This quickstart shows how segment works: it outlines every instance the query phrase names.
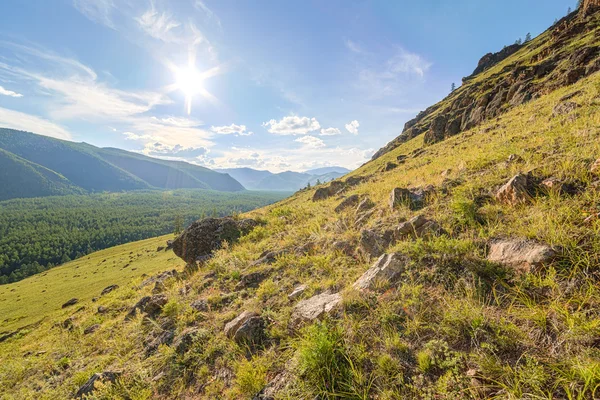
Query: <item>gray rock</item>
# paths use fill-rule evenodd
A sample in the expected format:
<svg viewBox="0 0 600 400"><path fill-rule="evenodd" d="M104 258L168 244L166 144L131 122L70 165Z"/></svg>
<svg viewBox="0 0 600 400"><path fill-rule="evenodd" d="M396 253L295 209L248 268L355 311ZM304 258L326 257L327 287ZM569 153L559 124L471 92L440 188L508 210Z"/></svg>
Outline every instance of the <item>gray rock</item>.
<svg viewBox="0 0 600 400"><path fill-rule="evenodd" d="M145 348L146 356L149 356L156 352L161 345L170 345L173 341L175 335L172 329L164 329L156 336L152 336L148 342Z"/></svg>
<svg viewBox="0 0 600 400"><path fill-rule="evenodd" d="M298 298L302 296L307 289L309 287L306 285L302 285L297 287L288 295L288 299L292 300L296 300Z"/></svg>
<svg viewBox="0 0 600 400"><path fill-rule="evenodd" d="M96 382L109 383L114 384L118 378L122 374L119 372L113 372L105 371L107 372L97 373L93 374L90 378L85 384L81 386L75 395L75 398L80 399L92 393L96 388Z"/></svg>
<svg viewBox="0 0 600 400"><path fill-rule="evenodd" d="M392 210L394 210L400 206L404 206L408 207L412 210L422 207L423 197L415 193L408 189L404 188L394 188L390 195L389 205Z"/></svg>
<svg viewBox="0 0 600 400"><path fill-rule="evenodd" d="M184 354L191 348L194 342L199 329L192 327L191 328L187 328L183 330L179 336L173 341L173 346L178 354Z"/></svg>
<svg viewBox="0 0 600 400"><path fill-rule="evenodd" d="M335 208L335 213L339 213L347 209L352 207L356 207L359 203L360 199L359 195L355 194L355 195L350 196L345 199Z"/></svg>
<svg viewBox="0 0 600 400"><path fill-rule="evenodd" d="M94 324L84 330L83 334L86 335L96 332L101 326L100 324Z"/></svg>
<svg viewBox="0 0 600 400"><path fill-rule="evenodd" d="M199 261L203 261L211 257L213 252L221 247L223 242L234 243L242 236L248 233L259 224L256 221L247 219L239 221L229 217L226 218L209 218L201 220L195 222L189 227L177 238L173 241L173 250L176 255L181 258L189 264L194 264Z"/></svg>
<svg viewBox="0 0 600 400"><path fill-rule="evenodd" d="M410 261L409 257L396 253L382 255L353 285L354 288L360 290L366 290L375 288L378 283L390 283L397 279L404 270L405 267Z"/></svg>
<svg viewBox="0 0 600 400"><path fill-rule="evenodd" d="M574 102L570 101L566 101L558 104L554 107L553 112L553 116L557 116L569 114L578 108L582 106Z"/></svg>
<svg viewBox="0 0 600 400"><path fill-rule="evenodd" d="M306 300L300 301L294 308L291 318L291 325L294 327L298 327L304 323L314 321L334 312L339 306L342 299L339 293L334 294L324 293L312 297Z"/></svg>
<svg viewBox="0 0 600 400"><path fill-rule="evenodd" d="M241 325L236 331L233 338L236 343L240 345L248 345L252 346L260 344L264 340L265 336L265 323L262 317L258 316L252 316L244 321Z"/></svg>
<svg viewBox="0 0 600 400"><path fill-rule="evenodd" d="M193 301L190 305L190 307L199 312L208 312L209 310L209 305L207 300L203 299Z"/></svg>
<svg viewBox="0 0 600 400"><path fill-rule="evenodd" d="M534 269L538 268L543 265L550 263L557 255L556 251L546 244L541 244L528 240L515 239L517 240L499 240L493 241L490 245L488 257L489 261L505 265L512 268L518 272L530 272Z"/></svg>
<svg viewBox="0 0 600 400"><path fill-rule="evenodd" d="M252 400L274 400L278 399L281 394L289 387L293 378L290 372L286 371L283 371L270 381L259 393L252 398Z"/></svg>
<svg viewBox="0 0 600 400"><path fill-rule="evenodd" d="M236 286L236 290L240 290L248 288L256 288L273 272L270 270L264 270L266 271L261 271L249 273L242 276L239 283Z"/></svg>
<svg viewBox="0 0 600 400"><path fill-rule="evenodd" d="M524 174L518 174L512 178L503 186L497 192L495 197L500 202L508 205L515 206L530 203L533 199L532 193L533 191L533 184L529 176Z"/></svg>
<svg viewBox="0 0 600 400"><path fill-rule="evenodd" d="M107 295L109 293L119 288L119 286L115 284L113 284L103 289L101 293L101 296Z"/></svg>
<svg viewBox="0 0 600 400"><path fill-rule="evenodd" d="M355 212L357 215L361 213L366 212L372 209L375 205L375 204L371 199L367 197L360 202L356 208Z"/></svg>
<svg viewBox="0 0 600 400"><path fill-rule="evenodd" d="M359 247L362 252L367 255L373 257L378 257L385 252L386 244L383 237L373 230L367 229L361 231L361 235L359 243Z"/></svg>
<svg viewBox="0 0 600 400"><path fill-rule="evenodd" d="M395 239L398 240L408 237L420 238L427 237L437 236L444 233L443 230L437 222L427 219L424 215L419 215L406 222L401 223L395 230Z"/></svg>
<svg viewBox="0 0 600 400"><path fill-rule="evenodd" d="M74 305L78 303L80 301L76 298L72 298L63 304L62 307L63 309Z"/></svg>
<svg viewBox="0 0 600 400"><path fill-rule="evenodd" d="M138 311L148 314L150 316L154 316L161 312L163 306L168 302L167 296L163 294L157 294L152 296L146 296L140 299L132 308L126 316L126 320L132 319L136 316Z"/></svg>
<svg viewBox="0 0 600 400"><path fill-rule="evenodd" d="M248 320L251 318L260 316L254 312L245 311L233 320L226 324L224 330L227 337L233 338L238 329Z"/></svg>
<svg viewBox="0 0 600 400"><path fill-rule="evenodd" d="M344 254L348 256L352 256L354 254L355 248L352 244L351 242L345 241L337 241L332 244L332 248L337 251L339 251Z"/></svg>

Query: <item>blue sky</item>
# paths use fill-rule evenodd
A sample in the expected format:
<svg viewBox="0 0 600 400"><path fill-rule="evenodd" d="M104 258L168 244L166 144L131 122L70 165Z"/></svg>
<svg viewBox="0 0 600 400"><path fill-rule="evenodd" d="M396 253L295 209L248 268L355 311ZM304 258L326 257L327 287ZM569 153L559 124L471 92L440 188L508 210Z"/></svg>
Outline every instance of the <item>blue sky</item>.
<svg viewBox="0 0 600 400"><path fill-rule="evenodd" d="M531 32L535 37L575 5L576 0L444 0L300 0L3 0L0 15L0 126L107 147L117 147L157 157L179 159L214 168L247 167L275 171L308 169L336 165L354 168L367 161L374 152L400 133L405 122L449 93L451 84L470 74L483 54L498 50Z"/></svg>

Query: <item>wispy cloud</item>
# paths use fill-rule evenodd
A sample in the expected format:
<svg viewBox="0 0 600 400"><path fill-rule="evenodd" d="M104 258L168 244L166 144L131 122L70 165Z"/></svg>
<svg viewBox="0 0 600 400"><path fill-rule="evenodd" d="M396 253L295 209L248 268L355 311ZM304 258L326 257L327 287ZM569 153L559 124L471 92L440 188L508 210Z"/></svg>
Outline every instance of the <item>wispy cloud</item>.
<svg viewBox="0 0 600 400"><path fill-rule="evenodd" d="M358 129L360 126L359 122L356 120L353 121L345 125L346 130L351 133L355 135L358 135L359 131Z"/></svg>
<svg viewBox="0 0 600 400"><path fill-rule="evenodd" d="M295 116L289 116L277 121L273 119L267 122L263 123L263 126L268 128L268 132L279 135L304 135L322 128L316 118L301 117Z"/></svg>
<svg viewBox="0 0 600 400"><path fill-rule="evenodd" d="M222 28L221 21L217 15L207 6L205 2L200 0L196 0L194 4L196 8L197 9L203 11L209 19L213 19L217 24L220 28L221 26Z"/></svg>
<svg viewBox="0 0 600 400"><path fill-rule="evenodd" d="M346 40L345 42L345 46L351 51L355 53L359 53L359 54L363 52L362 48L356 43L351 40Z"/></svg>
<svg viewBox="0 0 600 400"><path fill-rule="evenodd" d="M0 108L0 124L2 127L25 131L53 137L61 139L71 139L72 135L66 128L40 117L4 108Z"/></svg>
<svg viewBox="0 0 600 400"><path fill-rule="evenodd" d="M116 7L114 0L73 0L74 7L85 16L94 22L102 24L114 29L116 29L111 17L113 11Z"/></svg>
<svg viewBox="0 0 600 400"><path fill-rule="evenodd" d="M0 86L0 95L2 95L17 98L23 97L23 95L19 93L9 90L5 89L4 87Z"/></svg>
<svg viewBox="0 0 600 400"><path fill-rule="evenodd" d="M157 11L152 3L151 8L146 11L139 17L135 18L141 28L145 33L154 38L167 43L177 43L182 41L180 34L175 31L181 27L181 23L173 18L169 13Z"/></svg>

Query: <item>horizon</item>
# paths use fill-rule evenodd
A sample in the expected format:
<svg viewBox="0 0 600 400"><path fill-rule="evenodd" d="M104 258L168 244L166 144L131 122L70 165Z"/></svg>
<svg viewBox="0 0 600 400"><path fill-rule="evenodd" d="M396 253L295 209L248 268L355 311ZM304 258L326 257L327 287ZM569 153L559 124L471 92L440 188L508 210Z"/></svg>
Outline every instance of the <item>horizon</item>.
<svg viewBox="0 0 600 400"><path fill-rule="evenodd" d="M231 1L132 1L117 8L113 0L67 0L54 4L9 0L0 19L0 126L105 147L113 147L157 158L184 161L213 169L248 168L273 172L302 171L337 165L352 170L369 160L373 153L399 135L406 121L448 94L453 83L460 85L462 77L470 74L485 53L497 51L530 33L535 37L577 5L575 1L533 1L524 6L515 0L487 6L473 0L445 4L432 0L416 4L390 4L384 1L331 2L285 3L262 1L260 6L241 4ZM500 30L488 29L498 21L511 21Z"/></svg>

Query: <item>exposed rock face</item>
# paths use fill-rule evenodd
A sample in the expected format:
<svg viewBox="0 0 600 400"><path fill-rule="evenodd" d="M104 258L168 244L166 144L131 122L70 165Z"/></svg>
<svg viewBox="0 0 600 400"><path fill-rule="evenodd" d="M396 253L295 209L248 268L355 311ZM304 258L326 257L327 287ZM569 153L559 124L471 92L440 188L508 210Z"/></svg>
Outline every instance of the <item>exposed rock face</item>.
<svg viewBox="0 0 600 400"><path fill-rule="evenodd" d="M527 240L498 240L491 243L488 256L488 260L497 263L505 265L514 269L518 272L530 272L534 269L551 262L556 256L556 252L550 247L546 245Z"/></svg>
<svg viewBox="0 0 600 400"><path fill-rule="evenodd" d="M150 337L145 347L146 356L149 356L156 352L161 345L169 345L174 341L175 334L172 328L170 329L168 328L161 331L158 335Z"/></svg>
<svg viewBox="0 0 600 400"><path fill-rule="evenodd" d="M424 140L425 144L435 143L491 120L522 104L551 92L558 88L573 84L600 69L600 60L598 46L593 43L582 44L580 38L587 33L595 34L597 16L591 14L600 10L599 0L586 0L580 13L572 13L558 22L546 33L549 39L545 41L537 40L521 45L511 45L496 53L489 53L484 56L471 76L463 79L463 85L448 95L444 101L434 105L421 112L412 120L406 123L401 134L374 154L372 159L376 159L396 148L403 143L419 135L425 135ZM488 79L471 79L476 76L486 73ZM542 50L529 57L526 53L531 50ZM497 68L499 63L504 63L503 68Z"/></svg>
<svg viewBox="0 0 600 400"><path fill-rule="evenodd" d="M304 323L314 321L334 312L337 309L341 302L341 295L338 293L334 294L324 293L302 301L297 304L294 309L291 318L291 325L294 327L298 327Z"/></svg>
<svg viewBox="0 0 600 400"><path fill-rule="evenodd" d="M80 399L92 393L96 389L95 386L98 381L104 383L108 382L114 384L118 378L122 374L119 372L108 372L96 373L82 386L80 388L75 395L75 398Z"/></svg>
<svg viewBox="0 0 600 400"><path fill-rule="evenodd" d="M359 204L360 200L360 199L359 195L355 194L355 195L350 196L345 199L335 208L335 213L339 213L349 208L351 208L355 207Z"/></svg>
<svg viewBox="0 0 600 400"><path fill-rule="evenodd" d="M63 304L62 307L63 309L74 305L78 303L80 301L76 298L72 298Z"/></svg>
<svg viewBox="0 0 600 400"><path fill-rule="evenodd" d="M241 237L249 232L259 224L256 221L247 219L239 221L228 217L226 218L212 218L196 221L189 227L173 242L173 252L189 264L193 264L199 261L203 261L209 258L215 250L219 249L223 242L233 243Z"/></svg>
<svg viewBox="0 0 600 400"><path fill-rule="evenodd" d="M413 210L421 207L423 200L423 196L417 193L405 188L394 188L390 195L389 206L393 210L400 206L406 206Z"/></svg>
<svg viewBox="0 0 600 400"><path fill-rule="evenodd" d="M524 174L518 174L509 180L505 185L500 188L496 194L496 199L500 202L508 205L515 206L531 202L533 198L533 184L530 177Z"/></svg>
<svg viewBox="0 0 600 400"><path fill-rule="evenodd" d="M101 295L102 296L103 296L119 288L119 286L115 284L113 285L111 285L102 290Z"/></svg>
<svg viewBox="0 0 600 400"><path fill-rule="evenodd" d="M375 203L367 197L368 198L363 199L358 205L355 211L357 215L363 212L365 212L375 207Z"/></svg>
<svg viewBox="0 0 600 400"><path fill-rule="evenodd" d="M387 245L384 240L383 237L373 230L366 229L361 232L361 236L359 244L360 249L363 253L372 257L378 257L383 254Z"/></svg>
<svg viewBox="0 0 600 400"><path fill-rule="evenodd" d="M396 253L384 254L374 263L372 267L363 274L353 285L354 288L361 290L373 289L379 283L387 283L392 282L399 277L403 271L405 266L410 262L409 258L403 255Z"/></svg>

